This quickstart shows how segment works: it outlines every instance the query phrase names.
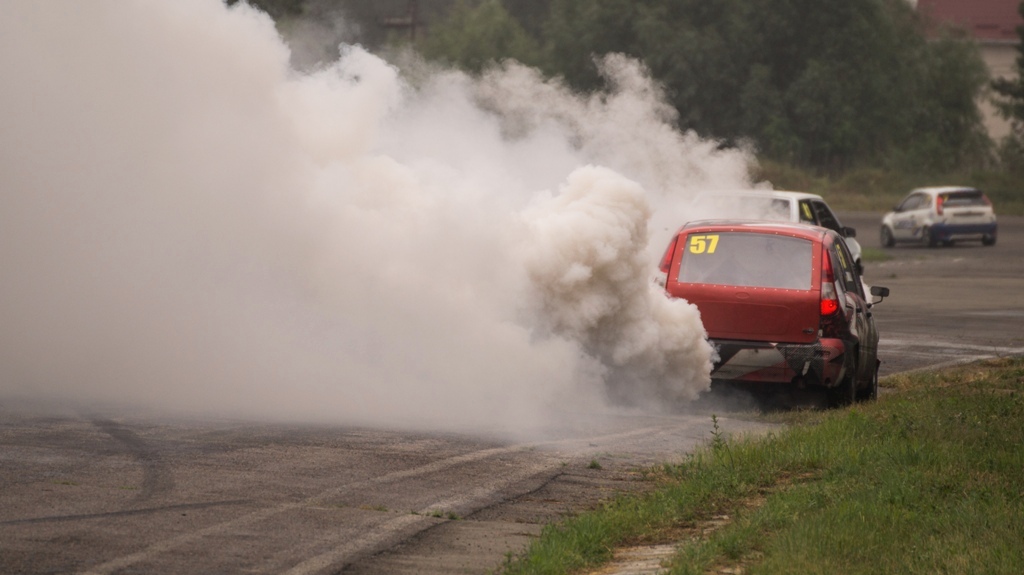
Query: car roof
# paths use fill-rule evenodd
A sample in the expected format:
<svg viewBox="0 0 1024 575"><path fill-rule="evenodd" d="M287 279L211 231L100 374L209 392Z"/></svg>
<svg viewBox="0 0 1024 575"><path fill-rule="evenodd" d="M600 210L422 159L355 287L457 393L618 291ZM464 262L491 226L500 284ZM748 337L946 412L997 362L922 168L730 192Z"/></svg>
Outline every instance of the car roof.
<svg viewBox="0 0 1024 575"><path fill-rule="evenodd" d="M820 241L824 236L835 233L830 230L818 226L800 223L757 220L718 219L712 220L699 220L688 222L680 229L680 233L685 232L699 231L710 232L740 232L785 235Z"/></svg>
<svg viewBox="0 0 1024 575"><path fill-rule="evenodd" d="M739 189L709 190L703 191L697 195L697 199L703 199L711 197L747 197L764 196L782 199L814 199L823 200L821 195L805 192L782 190L753 189Z"/></svg>
<svg viewBox="0 0 1024 575"><path fill-rule="evenodd" d="M943 193L962 191L968 191L972 192L981 191L976 188L968 186L931 186L916 188L911 192L921 192L929 194L933 196Z"/></svg>

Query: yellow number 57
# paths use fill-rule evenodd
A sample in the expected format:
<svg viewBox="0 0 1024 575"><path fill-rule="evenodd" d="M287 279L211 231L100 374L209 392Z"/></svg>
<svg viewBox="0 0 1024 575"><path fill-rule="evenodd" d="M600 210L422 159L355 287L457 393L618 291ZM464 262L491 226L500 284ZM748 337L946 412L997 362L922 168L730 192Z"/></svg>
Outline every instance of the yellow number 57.
<svg viewBox="0 0 1024 575"><path fill-rule="evenodd" d="M694 235L689 237L689 251L694 254L713 254L716 250L719 238L718 234L706 234L704 235Z"/></svg>

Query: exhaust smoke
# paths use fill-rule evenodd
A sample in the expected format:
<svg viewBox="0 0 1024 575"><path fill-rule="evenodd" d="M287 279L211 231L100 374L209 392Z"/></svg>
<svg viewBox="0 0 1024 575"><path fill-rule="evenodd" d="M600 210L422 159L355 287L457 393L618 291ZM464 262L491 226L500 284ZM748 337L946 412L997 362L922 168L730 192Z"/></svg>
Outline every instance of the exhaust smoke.
<svg viewBox="0 0 1024 575"><path fill-rule="evenodd" d="M649 280L670 233L685 220L686 202L697 189L747 187L748 156L673 130L673 113L640 65L618 56L603 61L609 92L584 98L516 63L492 70L479 79L409 61L400 69L357 47L344 46L337 61L310 72L298 71L269 17L243 4L227 8L218 0L101 0L85 3L46 1L12 3L0 23L0 123L0 189L4 200L0 226L0 397L139 406L182 412L292 420L444 428L519 428L542 425L567 409L601 408L609 394L632 403L679 401L695 397L708 383L710 354L696 310L685 302L667 300Z"/></svg>

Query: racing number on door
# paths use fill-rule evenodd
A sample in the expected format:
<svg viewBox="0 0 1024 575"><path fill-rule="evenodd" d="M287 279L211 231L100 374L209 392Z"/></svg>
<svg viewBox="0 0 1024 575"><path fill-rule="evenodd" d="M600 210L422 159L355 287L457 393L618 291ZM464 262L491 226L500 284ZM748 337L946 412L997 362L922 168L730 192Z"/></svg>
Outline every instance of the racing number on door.
<svg viewBox="0 0 1024 575"><path fill-rule="evenodd" d="M812 213L810 205L808 202L802 202L801 206L804 217L803 219L808 222L815 223L815 219Z"/></svg>
<svg viewBox="0 0 1024 575"><path fill-rule="evenodd" d="M689 252L695 254L713 254L716 250L719 238L718 234L704 234L702 235L694 235L689 237Z"/></svg>

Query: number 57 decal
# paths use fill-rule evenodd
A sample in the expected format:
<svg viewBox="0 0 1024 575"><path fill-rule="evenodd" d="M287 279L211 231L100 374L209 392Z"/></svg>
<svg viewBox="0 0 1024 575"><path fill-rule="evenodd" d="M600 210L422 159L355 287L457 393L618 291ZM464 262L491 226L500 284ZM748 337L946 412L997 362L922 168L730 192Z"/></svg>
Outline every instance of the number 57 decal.
<svg viewBox="0 0 1024 575"><path fill-rule="evenodd" d="M716 250L719 238L718 234L705 234L703 235L695 235L689 236L689 252L695 254L713 254Z"/></svg>

